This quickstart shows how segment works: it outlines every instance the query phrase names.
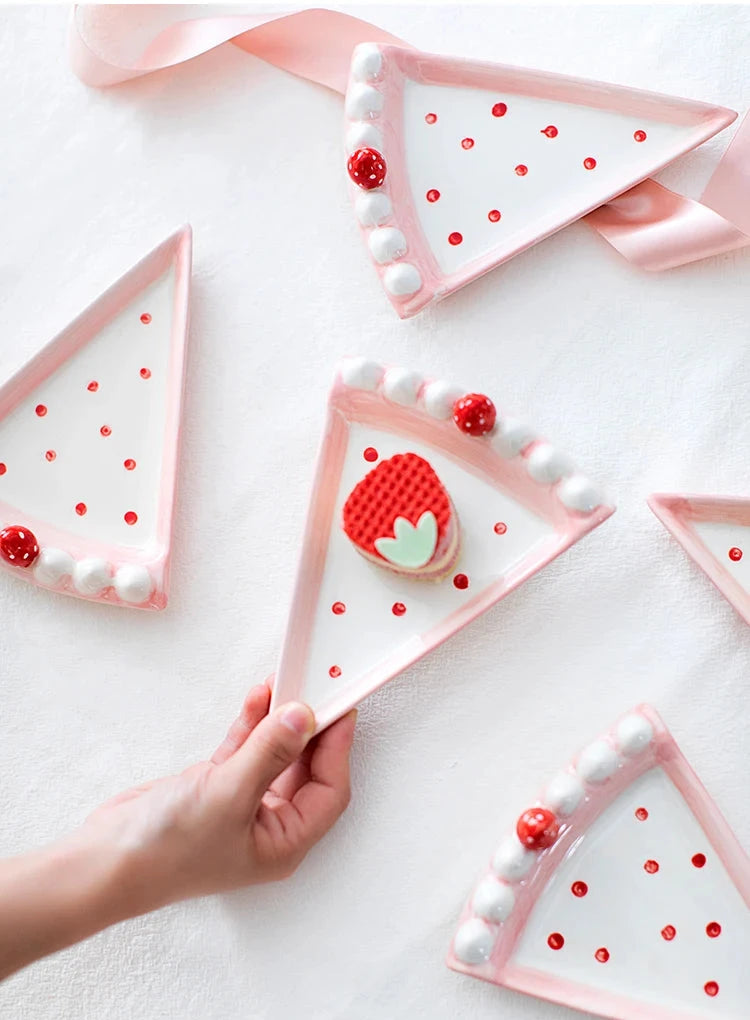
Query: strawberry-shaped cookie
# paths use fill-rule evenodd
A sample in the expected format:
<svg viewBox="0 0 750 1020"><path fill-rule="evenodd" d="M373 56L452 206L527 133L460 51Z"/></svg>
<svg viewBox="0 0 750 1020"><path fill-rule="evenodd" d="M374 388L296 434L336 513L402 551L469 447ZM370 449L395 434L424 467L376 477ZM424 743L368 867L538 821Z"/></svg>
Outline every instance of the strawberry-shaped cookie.
<svg viewBox="0 0 750 1020"><path fill-rule="evenodd" d="M400 453L383 461L357 484L349 496L343 508L343 525L345 533L360 553L374 563L408 576L440 579L455 563L459 547L459 529L455 511L447 492L434 470L425 459L413 453Z"/></svg>

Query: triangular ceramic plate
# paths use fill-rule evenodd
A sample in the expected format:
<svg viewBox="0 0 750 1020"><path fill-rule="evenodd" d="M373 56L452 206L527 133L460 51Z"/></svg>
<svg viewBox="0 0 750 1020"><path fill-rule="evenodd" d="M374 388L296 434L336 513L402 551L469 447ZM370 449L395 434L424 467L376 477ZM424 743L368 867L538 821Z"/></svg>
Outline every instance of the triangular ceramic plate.
<svg viewBox="0 0 750 1020"><path fill-rule="evenodd" d="M327 422L315 478L295 590L274 691L275 703L297 697L312 704L320 729L466 625L608 517L613 510L567 458L517 422L500 417L491 434L479 436L462 433L453 420L453 406L463 391L400 368L385 368L362 358L343 363L330 395ZM361 554L342 528L344 508L350 494L366 475L398 455L413 454L431 466L451 499L460 532L460 552L438 581L405 576ZM412 502L414 526L430 503ZM402 479L405 500L410 499L411 478ZM364 524L377 511L364 509ZM394 534L390 520L382 535Z"/></svg>
<svg viewBox="0 0 750 1020"><path fill-rule="evenodd" d="M191 263L191 229L185 226L139 262L0 388L0 525L0 562L19 576L63 593L114 604L161 610L167 603L170 546L184 373Z"/></svg>
<svg viewBox="0 0 750 1020"><path fill-rule="evenodd" d="M539 804L520 817L515 830L500 846L465 910L447 963L458 971L516 990L616 1020L696 1020L700 1018L743 1020L748 1016L746 962L750 953L750 862L658 715L643 705L585 750L551 782Z"/></svg>
<svg viewBox="0 0 750 1020"><path fill-rule="evenodd" d="M385 290L399 315L406 318L629 189L731 123L737 114L713 105L532 70L438 56L392 46L364 44L355 49L346 101L346 158L365 146L380 154L386 167L383 185L366 191L361 184L377 185L379 174L351 185L356 212Z"/></svg>
<svg viewBox="0 0 750 1020"><path fill-rule="evenodd" d="M653 494L648 501L649 507L695 562L706 574L747 623L750 623L750 499L733 497L684 495L680 494Z"/></svg>

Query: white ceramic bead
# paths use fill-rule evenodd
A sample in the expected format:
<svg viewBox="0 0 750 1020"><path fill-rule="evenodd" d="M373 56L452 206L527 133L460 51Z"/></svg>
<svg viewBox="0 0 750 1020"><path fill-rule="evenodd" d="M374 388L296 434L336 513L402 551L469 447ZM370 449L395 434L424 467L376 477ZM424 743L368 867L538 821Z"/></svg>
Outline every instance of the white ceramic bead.
<svg viewBox="0 0 750 1020"><path fill-rule="evenodd" d="M465 392L443 381L433 381L425 389L422 397L426 412L435 418L441 420L452 418L454 404Z"/></svg>
<svg viewBox="0 0 750 1020"><path fill-rule="evenodd" d="M654 735L654 731L650 722L642 716L637 714L631 714L621 720L617 727L616 734L618 747L621 753L628 757L635 757L642 753L652 742Z"/></svg>
<svg viewBox="0 0 750 1020"><path fill-rule="evenodd" d="M392 212L392 206L388 195L378 189L368 192L364 192L357 197L355 204L355 211L360 224L364 227L373 227L378 226L387 220Z"/></svg>
<svg viewBox="0 0 750 1020"><path fill-rule="evenodd" d="M383 383L383 391L386 397L395 403L405 406L412 406L416 403L418 393L423 381L419 374L403 368L395 367L386 372Z"/></svg>
<svg viewBox="0 0 750 1020"><path fill-rule="evenodd" d="M593 784L603 783L613 775L617 768L618 758L614 749L606 740L599 740L590 745L581 753L576 767L579 777L586 782Z"/></svg>
<svg viewBox="0 0 750 1020"><path fill-rule="evenodd" d="M410 263L400 262L391 266L385 271L383 279L386 289L394 296L408 296L417 292L422 287L422 279L416 267Z"/></svg>
<svg viewBox="0 0 750 1020"><path fill-rule="evenodd" d="M118 596L122 601L136 605L143 604L152 592L154 585L149 571L143 566L131 564L127 564L120 567L115 574L114 587Z"/></svg>
<svg viewBox="0 0 750 1020"><path fill-rule="evenodd" d="M34 578L43 585L56 586L73 573L75 563L72 557L65 551L55 548L41 548L39 556L34 566Z"/></svg>
<svg viewBox="0 0 750 1020"><path fill-rule="evenodd" d="M353 78L360 82L369 82L377 80L382 68L382 55L379 47L373 43L363 43L355 48L352 59L351 72Z"/></svg>
<svg viewBox="0 0 750 1020"><path fill-rule="evenodd" d="M360 148L369 147L374 149L382 154L383 139L381 131L371 121L361 121L353 123L348 129L346 136L346 143L347 157Z"/></svg>
<svg viewBox="0 0 750 1020"><path fill-rule="evenodd" d="M511 882L516 882L523 878L531 868L536 858L535 854L522 846L516 836L510 836L503 841L498 848L493 859L492 866L497 876Z"/></svg>
<svg viewBox="0 0 750 1020"><path fill-rule="evenodd" d="M571 509L585 513L589 513L602 504L603 498L599 489L590 481L582 475L572 475L561 482L556 491L562 503Z"/></svg>
<svg viewBox="0 0 750 1020"><path fill-rule="evenodd" d="M490 957L494 942L493 934L489 927L480 918L472 918L459 927L454 940L454 952L457 958L467 964L476 965L487 961Z"/></svg>
<svg viewBox="0 0 750 1020"><path fill-rule="evenodd" d="M99 594L112 584L110 565L102 559L96 558L88 558L76 563L73 572L73 582L76 589L81 594L93 597Z"/></svg>
<svg viewBox="0 0 750 1020"><path fill-rule="evenodd" d="M484 919L493 923L502 923L510 916L515 904L515 896L510 886L499 881L492 876L487 876L476 888L472 901L472 907L475 913Z"/></svg>
<svg viewBox="0 0 750 1020"><path fill-rule="evenodd" d="M340 373L342 381L349 387L374 391L383 377L384 371L383 367L379 364L363 357L346 359L340 366Z"/></svg>
<svg viewBox="0 0 750 1020"><path fill-rule="evenodd" d="M370 85L361 83L352 85L347 92L345 104L347 117L352 120L362 120L375 117L383 110L384 96L376 89Z"/></svg>
<svg viewBox="0 0 750 1020"><path fill-rule="evenodd" d="M368 246L373 257L378 264L385 264L403 256L407 251L407 243L404 234L395 227L384 227L373 230L370 234L368 240Z"/></svg>
<svg viewBox="0 0 750 1020"><path fill-rule="evenodd" d="M556 482L572 470L572 463L568 457L558 451L551 445L547 443L541 443L532 450L526 461L528 472L537 482L551 484Z"/></svg>
<svg viewBox="0 0 750 1020"><path fill-rule="evenodd" d="M573 814L583 799L584 789L578 778L570 773L559 773L551 782L547 788L543 799L544 805L550 809L557 816L565 818Z"/></svg>
<svg viewBox="0 0 750 1020"><path fill-rule="evenodd" d="M497 423L492 439L492 445L502 457L510 458L518 455L536 438L532 429L523 423L514 419L503 419Z"/></svg>

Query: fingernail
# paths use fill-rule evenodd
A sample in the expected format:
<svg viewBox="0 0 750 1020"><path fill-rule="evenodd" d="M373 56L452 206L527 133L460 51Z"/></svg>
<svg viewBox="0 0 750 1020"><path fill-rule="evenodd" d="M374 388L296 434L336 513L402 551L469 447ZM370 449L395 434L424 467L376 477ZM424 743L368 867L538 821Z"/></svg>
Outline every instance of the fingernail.
<svg viewBox="0 0 750 1020"><path fill-rule="evenodd" d="M299 735L306 735L312 732L314 725L314 718L311 709L305 705L300 703L292 703L283 709L280 719L281 723L289 729Z"/></svg>

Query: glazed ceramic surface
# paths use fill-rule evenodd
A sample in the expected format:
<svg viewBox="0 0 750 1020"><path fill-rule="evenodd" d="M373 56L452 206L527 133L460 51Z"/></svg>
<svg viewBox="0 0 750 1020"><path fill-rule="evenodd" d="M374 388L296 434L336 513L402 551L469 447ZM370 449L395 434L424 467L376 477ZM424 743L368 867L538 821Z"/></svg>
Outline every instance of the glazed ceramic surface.
<svg viewBox="0 0 750 1020"><path fill-rule="evenodd" d="M493 982L620 1020L661 1020L697 1017L739 1018L748 1016L743 962L750 952L750 863L656 713L645 705L622 720L613 730L583 750L567 770L551 781L539 803L555 816L555 836L544 848L522 846L522 824L503 842L466 909L449 956L451 967Z"/></svg>
<svg viewBox="0 0 750 1020"><path fill-rule="evenodd" d="M500 417L490 435L463 435L453 420L453 404L463 390L398 368L386 368L361 358L343 364L331 392L327 425L316 474L298 576L274 692L275 702L301 697L314 707L320 729L483 612L612 513L595 486L576 471L571 461L518 422ZM417 454L429 462L447 491L460 523L461 543L458 558L440 581L401 576L363 557L342 529L342 508L355 486L378 465L403 452Z"/></svg>
<svg viewBox="0 0 750 1020"><path fill-rule="evenodd" d="M435 56L393 46L364 44L355 49L346 101L348 158L364 145L382 155L386 176L380 188L351 183L356 213L388 296L401 316L408 316L622 193L732 122L735 112L706 104L523 69Z"/></svg>
<svg viewBox="0 0 750 1020"><path fill-rule="evenodd" d="M22 527L34 535L40 549L34 561L17 566L3 555L2 562L20 576L68 594L146 608L161 608L166 604L170 537L184 366L190 267L191 234L187 227L164 242L105 293L0 390L0 518L4 528Z"/></svg>
<svg viewBox="0 0 750 1020"><path fill-rule="evenodd" d="M654 494L647 501L653 512L745 620L750 624L750 499L733 497L666 494Z"/></svg>

